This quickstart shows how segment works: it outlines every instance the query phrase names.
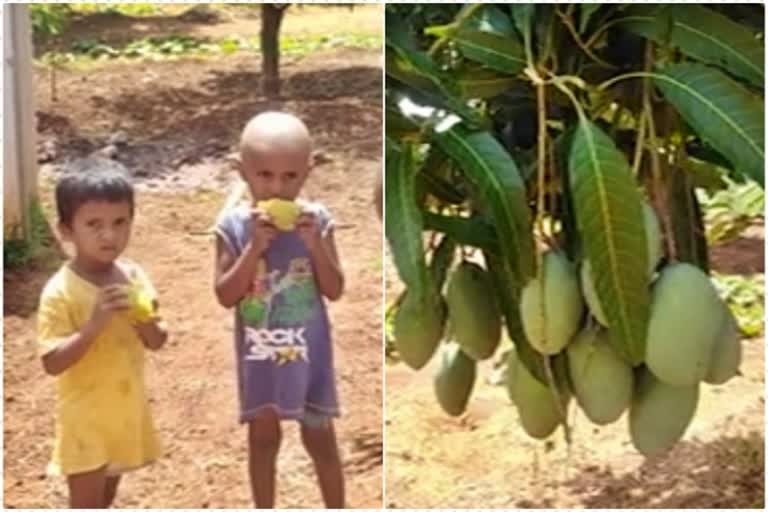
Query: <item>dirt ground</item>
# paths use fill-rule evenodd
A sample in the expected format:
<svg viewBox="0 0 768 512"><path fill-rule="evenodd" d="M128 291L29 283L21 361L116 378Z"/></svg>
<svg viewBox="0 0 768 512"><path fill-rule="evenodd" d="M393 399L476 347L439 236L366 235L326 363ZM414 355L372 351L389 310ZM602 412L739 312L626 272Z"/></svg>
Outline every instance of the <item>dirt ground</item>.
<svg viewBox="0 0 768 512"><path fill-rule="evenodd" d="M466 414L456 419L444 414L433 397L432 378L437 369L438 357L417 373L400 364L388 365L385 374L386 484L385 501L388 508L764 508L764 371L764 338L743 339L742 375L721 386L703 385L696 415L682 441L670 452L653 460L642 457L632 448L625 414L618 422L600 429L579 413L573 419L573 443L569 451L560 430L544 443L526 436L503 387L490 384L495 378L491 362L482 365ZM713 249L714 269L727 273L764 273L763 227L753 226L739 239ZM385 272L388 297L401 287L389 261Z"/></svg>
<svg viewBox="0 0 768 512"><path fill-rule="evenodd" d="M148 357L148 384L155 416L164 444L164 456L157 464L124 477L115 506L135 508L250 508L244 430L237 422L231 313L218 306L212 292L212 240L206 233L236 177L230 162L239 129L250 116L266 108L281 108L300 114L316 137L315 167L306 186L306 197L323 201L336 216L338 243L348 286L342 300L330 304L336 350L337 381L344 414L337 426L347 482L348 506L376 509L382 505L381 250L382 230L371 202L373 184L381 166L381 81L380 52L341 50L283 62L283 99L267 102L259 93L257 56L240 54L220 59L152 63L108 64L84 71L58 72L56 103L51 101L49 72L40 68L35 75L43 202L52 220L50 177L66 159L105 148L133 172L139 187L137 219L127 256L142 262L161 293L161 307L172 331L167 347ZM22 270L6 273L4 280L4 503L7 508L65 507L66 485L44 474L52 443L53 379L45 376L35 354L34 330L36 302L41 287L59 262L54 258ZM284 423L285 436L279 459L277 507L322 507L309 457L302 450L296 424ZM288 13L286 20L297 27L316 13ZM354 10L367 20L379 10L365 7ZM345 23L355 25L354 14Z"/></svg>

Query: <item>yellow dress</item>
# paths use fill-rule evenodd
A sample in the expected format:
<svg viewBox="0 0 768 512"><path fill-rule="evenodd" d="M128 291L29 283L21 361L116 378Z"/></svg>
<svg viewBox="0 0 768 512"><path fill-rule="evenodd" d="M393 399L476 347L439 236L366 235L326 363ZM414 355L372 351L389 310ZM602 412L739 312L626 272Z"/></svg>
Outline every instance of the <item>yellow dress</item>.
<svg viewBox="0 0 768 512"><path fill-rule="evenodd" d="M145 465L157 459L161 450L150 412L144 382L144 345L125 313L115 315L79 361L57 376L57 396L55 414L55 440L52 459L47 469L51 475L71 475L90 471L106 466L108 474L116 474ZM52 350L60 340L78 331L90 317L99 289L64 265L47 283L42 293L38 315L38 349L41 356ZM139 266L131 263L121 265L133 280L138 281L152 297L157 296L151 283Z"/></svg>

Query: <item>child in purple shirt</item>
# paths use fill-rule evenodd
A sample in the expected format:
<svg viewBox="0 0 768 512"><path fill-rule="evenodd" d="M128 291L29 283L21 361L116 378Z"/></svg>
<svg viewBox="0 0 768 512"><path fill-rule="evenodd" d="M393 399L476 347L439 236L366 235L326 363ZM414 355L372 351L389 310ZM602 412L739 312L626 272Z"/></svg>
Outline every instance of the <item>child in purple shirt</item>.
<svg viewBox="0 0 768 512"><path fill-rule="evenodd" d="M306 127L297 117L279 112L266 112L251 119L240 136L241 176L249 187L254 206L233 207L222 212L216 226L215 292L220 303L235 310L235 347L241 422L248 423L249 467L253 497L257 508L274 508L276 458L281 440L280 419L300 420L302 441L314 464L325 506L331 508L344 508L344 483L332 418L339 416L335 383L329 320L322 296L334 301L342 295L344 281L333 235L333 221L328 211L320 204L296 200L310 171L311 139ZM301 211L292 229L281 225L255 203L270 199L296 201Z"/></svg>

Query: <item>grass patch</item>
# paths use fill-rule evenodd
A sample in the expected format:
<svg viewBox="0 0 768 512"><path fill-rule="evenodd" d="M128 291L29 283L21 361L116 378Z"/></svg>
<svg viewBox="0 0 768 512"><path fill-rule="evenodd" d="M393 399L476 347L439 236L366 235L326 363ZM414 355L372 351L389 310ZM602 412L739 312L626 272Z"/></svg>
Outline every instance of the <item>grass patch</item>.
<svg viewBox="0 0 768 512"><path fill-rule="evenodd" d="M764 300L765 278L764 274L756 274L747 276L739 275L729 275L713 272L713 281L720 295L732 311L743 334L748 337L756 337L763 334L764 324Z"/></svg>
<svg viewBox="0 0 768 512"><path fill-rule="evenodd" d="M39 63L64 67L103 61L122 60L172 60L184 57L212 57L234 54L240 52L260 52L259 37L245 37L233 35L223 39L214 41L207 38L198 38L186 35L168 35L148 37L135 40L121 46L111 45L96 39L83 39L75 42L67 52L50 51L44 54L38 59ZM371 50L380 50L382 42L380 36L372 34L338 34L322 35L313 34L294 36L282 36L280 40L280 56L301 57L315 52L345 48Z"/></svg>
<svg viewBox="0 0 768 512"><path fill-rule="evenodd" d="M45 263L49 261L58 261L55 239L52 234L40 202L35 200L29 207L30 233L25 240L21 235L20 227L13 230L8 238L4 239L3 248L3 270L14 270L35 263Z"/></svg>
<svg viewBox="0 0 768 512"><path fill-rule="evenodd" d="M764 215L764 190L754 182L749 182L741 184L726 179L727 187L712 194L699 190L699 198L705 213L706 235L710 245L724 243L738 238L744 230L754 223L755 219L761 219Z"/></svg>

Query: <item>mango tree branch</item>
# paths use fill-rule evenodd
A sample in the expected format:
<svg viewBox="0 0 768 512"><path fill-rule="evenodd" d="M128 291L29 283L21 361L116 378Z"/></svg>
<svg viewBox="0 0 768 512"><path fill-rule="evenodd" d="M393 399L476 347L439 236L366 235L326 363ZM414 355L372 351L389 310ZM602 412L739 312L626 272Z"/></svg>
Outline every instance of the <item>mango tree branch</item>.
<svg viewBox="0 0 768 512"><path fill-rule="evenodd" d="M643 112L648 124L651 157L652 179L652 193L661 214L668 254L672 261L676 260L676 250L673 238L673 232L666 195L662 186L661 164L657 146L657 134L653 107L651 99L651 87L650 78L654 73L645 72L643 82ZM646 46L645 66L647 70L651 69L653 64L653 44L649 42Z"/></svg>

